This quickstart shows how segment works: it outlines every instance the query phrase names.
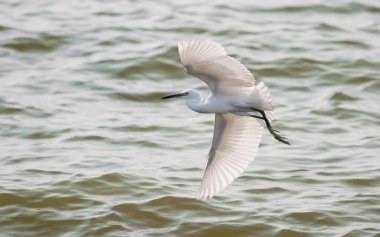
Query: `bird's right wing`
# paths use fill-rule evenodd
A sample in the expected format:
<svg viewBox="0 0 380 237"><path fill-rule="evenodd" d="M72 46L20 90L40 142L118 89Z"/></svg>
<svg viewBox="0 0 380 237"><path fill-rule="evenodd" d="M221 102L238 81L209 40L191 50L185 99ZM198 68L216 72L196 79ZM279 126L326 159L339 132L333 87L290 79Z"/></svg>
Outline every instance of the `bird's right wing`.
<svg viewBox="0 0 380 237"><path fill-rule="evenodd" d="M263 127L256 121L258 120L245 116L239 116L229 113L215 114L215 123L213 140L203 178L199 191L198 196L205 199L209 197L210 198L222 190L244 171L250 162L253 161L257 153L258 147L261 139Z"/></svg>
<svg viewBox="0 0 380 237"><path fill-rule="evenodd" d="M245 66L235 59L229 56L221 45L213 41L206 39L208 40L203 40L183 41L178 44L178 49L181 61L187 73L196 77L204 81L209 87L213 93L231 93L235 89L241 91L242 87L250 88L254 85L255 79Z"/></svg>

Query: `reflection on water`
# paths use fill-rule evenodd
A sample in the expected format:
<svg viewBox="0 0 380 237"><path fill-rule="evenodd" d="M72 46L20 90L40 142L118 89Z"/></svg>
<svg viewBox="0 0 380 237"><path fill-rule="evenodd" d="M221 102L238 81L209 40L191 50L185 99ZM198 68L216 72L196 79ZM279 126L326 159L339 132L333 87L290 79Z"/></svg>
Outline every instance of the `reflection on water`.
<svg viewBox="0 0 380 237"><path fill-rule="evenodd" d="M5 236L280 236L379 236L380 185L378 154L380 145L379 132L380 118L379 43L380 38L379 19L380 5L374 1L328 2L319 0L306 2L284 0L275 2L217 1L213 2L189 1L182 2L126 1L107 2L88 0L84 1L7 1L0 3L0 137L1 164L0 189L0 233ZM213 200L203 201L195 199L212 136L213 116L197 114L187 109L181 100L164 103L159 99L168 93L194 87L207 96L208 90L202 82L185 74L179 63L176 41L201 37L214 39L224 45L229 52L247 66L259 81L264 81L270 88L278 108L278 119L274 125L290 138L293 146L287 147L277 142L265 132L257 158L243 175Z"/></svg>

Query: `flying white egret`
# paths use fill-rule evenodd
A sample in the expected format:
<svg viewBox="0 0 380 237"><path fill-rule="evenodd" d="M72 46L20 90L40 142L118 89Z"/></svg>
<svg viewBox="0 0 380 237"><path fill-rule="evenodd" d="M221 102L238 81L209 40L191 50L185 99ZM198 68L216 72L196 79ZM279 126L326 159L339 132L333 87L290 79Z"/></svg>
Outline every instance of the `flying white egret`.
<svg viewBox="0 0 380 237"><path fill-rule="evenodd" d="M280 135L272 127L270 123L274 115L274 106L268 89L263 82L255 86L255 78L240 62L229 56L221 45L211 40L201 40L185 41L178 44L178 48L180 59L187 73L200 79L206 83L211 90L211 94L205 101L197 91L191 89L161 98L165 99L184 96L188 107L193 110L200 113L215 113L215 122L213 140L204 174L198 195L202 199L210 198L222 190L244 171L250 162L254 160L262 134L263 127L267 127L270 133L280 142L290 145L286 138Z"/></svg>

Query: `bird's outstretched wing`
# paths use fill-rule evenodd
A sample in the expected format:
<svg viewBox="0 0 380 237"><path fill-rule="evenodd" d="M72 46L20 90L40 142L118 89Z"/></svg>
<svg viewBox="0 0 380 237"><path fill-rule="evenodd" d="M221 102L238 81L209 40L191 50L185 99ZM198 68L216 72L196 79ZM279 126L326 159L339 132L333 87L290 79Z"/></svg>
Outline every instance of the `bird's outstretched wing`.
<svg viewBox="0 0 380 237"><path fill-rule="evenodd" d="M213 93L230 93L236 89L241 91L241 87L246 87L250 88L254 85L255 79L245 66L235 59L229 56L221 45L211 40L205 39L207 40L201 40L185 41L178 43L178 48L181 62L185 68L186 72L204 81L209 87Z"/></svg>
<svg viewBox="0 0 380 237"><path fill-rule="evenodd" d="M261 139L263 127L254 119L244 116L239 116L229 113L224 113L222 114L215 114L215 123L213 140L202 182L199 191L198 196L203 199L210 198L222 190L243 172L251 161L253 161L257 153L258 147Z"/></svg>

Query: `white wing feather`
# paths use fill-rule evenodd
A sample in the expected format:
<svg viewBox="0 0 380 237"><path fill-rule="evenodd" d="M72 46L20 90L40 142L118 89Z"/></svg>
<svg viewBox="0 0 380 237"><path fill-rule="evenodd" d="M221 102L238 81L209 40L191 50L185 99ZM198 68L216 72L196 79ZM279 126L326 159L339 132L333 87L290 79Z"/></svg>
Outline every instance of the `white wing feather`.
<svg viewBox="0 0 380 237"><path fill-rule="evenodd" d="M272 101L268 88L262 82L255 86L255 79L245 66L233 58L229 56L221 45L211 40L195 40L191 41L183 41L178 44L180 59L187 73L196 77L204 81L209 87L214 94L235 94L240 95L243 93L247 95L246 105L252 103L265 111L269 120L274 119L274 115ZM229 113L215 115L215 124L213 141L203 179L198 194L200 198L210 198L222 190L244 171L250 162L255 158L261 138L264 124L260 121L244 116L240 116ZM250 98L255 98L251 102Z"/></svg>
<svg viewBox="0 0 380 237"><path fill-rule="evenodd" d="M229 113L223 114L215 114L215 119L214 136L202 182L199 191L198 196L203 199L210 198L222 190L244 171L250 162L253 161L256 155L261 138L263 128L256 120L249 117L239 116Z"/></svg>
<svg viewBox="0 0 380 237"><path fill-rule="evenodd" d="M208 40L198 40L179 42L178 47L181 62L185 68L186 72L204 81L214 93L233 93L234 89L241 89L241 87L251 87L254 85L255 79L245 66L235 59L229 56L221 45L213 41L206 39Z"/></svg>

